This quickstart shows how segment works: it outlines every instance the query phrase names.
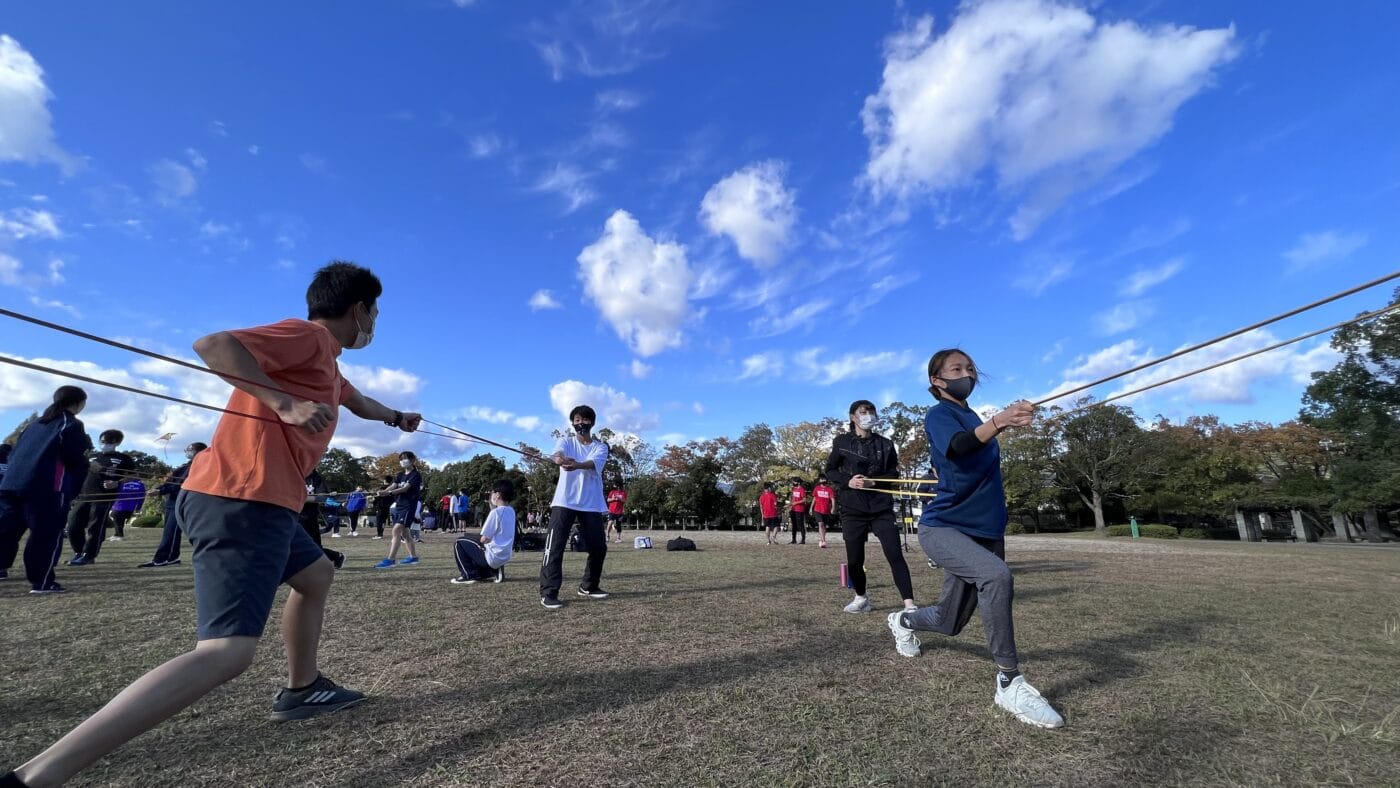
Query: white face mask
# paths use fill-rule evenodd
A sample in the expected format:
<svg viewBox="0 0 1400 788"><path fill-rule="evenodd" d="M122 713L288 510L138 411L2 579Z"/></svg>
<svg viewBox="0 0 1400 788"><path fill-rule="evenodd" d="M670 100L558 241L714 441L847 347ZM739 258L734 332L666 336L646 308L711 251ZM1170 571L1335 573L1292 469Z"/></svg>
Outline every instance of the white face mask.
<svg viewBox="0 0 1400 788"><path fill-rule="evenodd" d="M113 443L101 443L100 446L100 451L104 453L113 452L117 449L117 444Z"/></svg>
<svg viewBox="0 0 1400 788"><path fill-rule="evenodd" d="M412 468L412 461L405 459L400 460L400 466L406 470Z"/></svg>
<svg viewBox="0 0 1400 788"><path fill-rule="evenodd" d="M373 319L367 332L363 327L358 317L356 317L357 334L355 339L348 347L348 349L362 349L368 346L372 342L375 326Z"/></svg>
<svg viewBox="0 0 1400 788"><path fill-rule="evenodd" d="M861 429L870 430L874 428L879 423L879 419L877 415L866 413L862 413L857 416L857 424Z"/></svg>
<svg viewBox="0 0 1400 788"><path fill-rule="evenodd" d="M196 456L196 452L192 450L187 450L184 454L187 460L192 460Z"/></svg>

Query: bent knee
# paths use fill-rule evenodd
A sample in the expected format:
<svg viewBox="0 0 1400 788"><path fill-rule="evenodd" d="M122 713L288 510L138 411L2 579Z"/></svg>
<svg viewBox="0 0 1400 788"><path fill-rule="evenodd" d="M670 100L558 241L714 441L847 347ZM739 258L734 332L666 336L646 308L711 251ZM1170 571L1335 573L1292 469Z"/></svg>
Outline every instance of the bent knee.
<svg viewBox="0 0 1400 788"><path fill-rule="evenodd" d="M244 673L253 663L256 651L257 638L245 637L231 637L200 641L196 646L196 653L207 666L210 672L226 680L230 680Z"/></svg>

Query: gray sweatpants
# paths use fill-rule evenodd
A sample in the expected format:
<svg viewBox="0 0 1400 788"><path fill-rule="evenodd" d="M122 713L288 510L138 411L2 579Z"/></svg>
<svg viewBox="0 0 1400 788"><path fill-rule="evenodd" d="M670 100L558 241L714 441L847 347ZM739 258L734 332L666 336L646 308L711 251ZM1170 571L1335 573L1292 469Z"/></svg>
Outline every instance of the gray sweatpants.
<svg viewBox="0 0 1400 788"><path fill-rule="evenodd" d="M953 528L920 526L918 536L923 551L944 570L944 580L939 601L933 605L912 611L903 616L908 626L916 630L936 632L951 636L959 634L979 606L991 653L998 667L1008 669L1018 667L1012 618L1012 605L1014 593L1012 574L1004 559L1004 540L972 537Z"/></svg>

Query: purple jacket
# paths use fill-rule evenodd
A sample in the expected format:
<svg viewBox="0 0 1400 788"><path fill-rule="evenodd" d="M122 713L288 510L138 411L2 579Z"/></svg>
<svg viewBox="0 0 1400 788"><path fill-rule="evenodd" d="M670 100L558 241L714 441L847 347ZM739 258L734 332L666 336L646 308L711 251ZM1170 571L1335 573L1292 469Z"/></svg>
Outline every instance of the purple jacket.
<svg viewBox="0 0 1400 788"><path fill-rule="evenodd" d="M146 487L141 481L133 479L123 483L119 488L118 495L111 508L112 512L132 512L141 506L146 495Z"/></svg>

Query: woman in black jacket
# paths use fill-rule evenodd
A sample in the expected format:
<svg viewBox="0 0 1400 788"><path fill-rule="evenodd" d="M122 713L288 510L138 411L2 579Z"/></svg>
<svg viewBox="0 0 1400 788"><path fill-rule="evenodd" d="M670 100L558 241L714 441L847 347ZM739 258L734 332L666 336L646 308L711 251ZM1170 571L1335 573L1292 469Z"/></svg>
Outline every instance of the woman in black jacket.
<svg viewBox="0 0 1400 788"><path fill-rule="evenodd" d="M65 512L74 495L82 486L88 470L87 451L92 448L82 422L75 417L87 403L87 395L81 388L65 385L55 391L52 403L37 420L28 426L16 441L5 476L0 482L0 577L5 577L17 553L19 540L25 529L31 531L24 555L26 576L32 587L31 594L55 594L65 590L55 579L53 570L61 550Z"/></svg>
<svg viewBox="0 0 1400 788"><path fill-rule="evenodd" d="M895 478L898 474L898 455L892 441L872 431L878 420L877 410L871 401L859 400L850 405L848 431L837 436L825 466L825 474L836 488L843 538L846 548L849 574L856 596L843 610L853 613L871 612L871 606L866 595L866 575L864 569L865 544L872 531L879 541L906 609L915 609L910 571L904 558L891 493L879 490L868 478Z"/></svg>

